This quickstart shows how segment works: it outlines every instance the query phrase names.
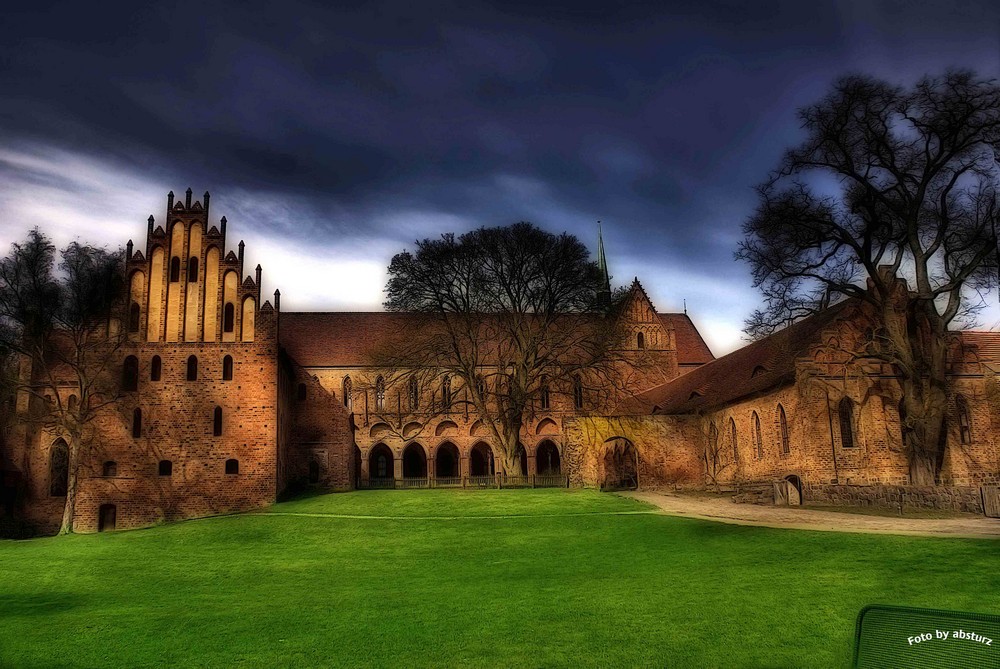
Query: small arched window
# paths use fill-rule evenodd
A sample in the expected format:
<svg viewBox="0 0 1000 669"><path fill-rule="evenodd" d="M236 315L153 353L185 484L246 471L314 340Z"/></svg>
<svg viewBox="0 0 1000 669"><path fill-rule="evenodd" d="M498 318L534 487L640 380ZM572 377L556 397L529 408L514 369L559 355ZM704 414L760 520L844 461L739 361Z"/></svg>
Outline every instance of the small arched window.
<svg viewBox="0 0 1000 669"><path fill-rule="evenodd" d="M239 472L239 461L236 459L227 459L225 463L225 475L237 475Z"/></svg>
<svg viewBox="0 0 1000 669"><path fill-rule="evenodd" d="M841 434L841 444L843 448L853 448L855 445L853 427L854 423L853 412L853 402L849 397L845 397L840 400L838 406L839 422Z"/></svg>
<svg viewBox="0 0 1000 669"><path fill-rule="evenodd" d="M178 282L180 279L180 258L175 256L171 259L170 268L170 282Z"/></svg>
<svg viewBox="0 0 1000 669"><path fill-rule="evenodd" d="M307 387L305 383L299 383L297 386L296 400L303 403L307 398Z"/></svg>
<svg viewBox="0 0 1000 669"><path fill-rule="evenodd" d="M416 412L419 408L419 384L418 380L415 376L411 376L408 382L408 389L409 407L411 412Z"/></svg>
<svg viewBox="0 0 1000 669"><path fill-rule="evenodd" d="M50 496L57 497L62 497L66 496L68 488L69 458L67 443L62 439L58 439L52 446L50 450Z"/></svg>
<svg viewBox="0 0 1000 669"><path fill-rule="evenodd" d="M225 355L223 361L223 367L222 378L225 382L233 379L233 358L229 355Z"/></svg>
<svg viewBox="0 0 1000 669"><path fill-rule="evenodd" d="M223 432L223 412L222 407L216 405L213 415L213 436L221 436Z"/></svg>
<svg viewBox="0 0 1000 669"><path fill-rule="evenodd" d="M352 383L349 376L345 376L342 383L343 397L343 404L348 410L352 410Z"/></svg>
<svg viewBox="0 0 1000 669"><path fill-rule="evenodd" d="M755 410L752 415L755 457L759 460L763 458L763 448L761 426L759 416Z"/></svg>
<svg viewBox="0 0 1000 669"><path fill-rule="evenodd" d="M584 405L584 398L582 380L579 375L573 377L573 385L574 407L577 409L582 409Z"/></svg>
<svg viewBox="0 0 1000 669"><path fill-rule="evenodd" d="M172 462L168 460L160 460L158 466L158 476L172 476Z"/></svg>
<svg viewBox="0 0 1000 669"><path fill-rule="evenodd" d="M636 343L638 349L644 349L645 347L644 335L642 332L638 332L636 336Z"/></svg>
<svg viewBox="0 0 1000 669"><path fill-rule="evenodd" d="M133 409L132 428L132 437L136 439L141 437L142 431L142 411L139 407Z"/></svg>
<svg viewBox="0 0 1000 669"><path fill-rule="evenodd" d="M162 372L162 362L160 356L154 355L151 360L150 379L152 381L160 381Z"/></svg>
<svg viewBox="0 0 1000 669"><path fill-rule="evenodd" d="M199 262L197 257L191 257L188 262L187 283L198 283L198 268Z"/></svg>
<svg viewBox="0 0 1000 669"><path fill-rule="evenodd" d="M122 379L122 387L123 391L136 391L138 386L138 358L130 355L125 358L123 366Z"/></svg>
<svg viewBox="0 0 1000 669"><path fill-rule="evenodd" d="M738 435L735 420L731 417L729 422L730 436L733 452L733 462L739 462L738 441Z"/></svg>
<svg viewBox="0 0 1000 669"><path fill-rule="evenodd" d="M198 377L198 361L196 355L192 355L187 358L186 375L187 381L196 381Z"/></svg>
<svg viewBox="0 0 1000 669"><path fill-rule="evenodd" d="M779 431L779 435L781 442L781 453L787 456L790 452L790 445L786 415L782 405L778 403L777 412L778 425Z"/></svg>
<svg viewBox="0 0 1000 669"><path fill-rule="evenodd" d="M224 315L223 332L230 333L234 332L234 317L235 309L233 303L230 302L225 304L224 311Z"/></svg>
<svg viewBox="0 0 1000 669"><path fill-rule="evenodd" d="M548 385L548 376L542 376L540 380L540 408L543 410L549 410L551 405L550 402L550 393Z"/></svg>
<svg viewBox="0 0 1000 669"><path fill-rule="evenodd" d="M968 404L963 395L956 395L956 405L958 422L960 434L960 442L963 444L972 444L971 425L971 417Z"/></svg>
<svg viewBox="0 0 1000 669"><path fill-rule="evenodd" d="M136 302L132 302L129 311L129 333L135 333L139 332L140 326L140 305Z"/></svg>
<svg viewBox="0 0 1000 669"><path fill-rule="evenodd" d="M450 376L445 376L442 382L442 407L446 410L450 409L452 402L452 395L451 380Z"/></svg>
<svg viewBox="0 0 1000 669"><path fill-rule="evenodd" d="M375 383L375 409L377 412L381 412L385 410L385 382L383 376L378 376Z"/></svg>
<svg viewBox="0 0 1000 669"><path fill-rule="evenodd" d="M117 476L117 462L108 460L104 462L102 470L102 475L106 477L112 477Z"/></svg>
<svg viewBox="0 0 1000 669"><path fill-rule="evenodd" d="M485 379L482 375L477 375L475 380L477 393L481 398L485 400L487 393L487 387Z"/></svg>

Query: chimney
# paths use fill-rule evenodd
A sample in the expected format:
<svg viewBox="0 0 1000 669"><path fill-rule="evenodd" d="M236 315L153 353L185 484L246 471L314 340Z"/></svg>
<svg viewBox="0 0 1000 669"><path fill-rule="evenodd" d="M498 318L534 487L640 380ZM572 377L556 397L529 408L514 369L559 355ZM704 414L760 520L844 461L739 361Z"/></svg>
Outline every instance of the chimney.
<svg viewBox="0 0 1000 669"><path fill-rule="evenodd" d="M210 194L207 190L204 194L203 201L204 214L206 218L206 222L208 219L209 206L210 198Z"/></svg>
<svg viewBox="0 0 1000 669"><path fill-rule="evenodd" d="M172 210L174 202L174 194L171 190L168 194L168 200L167 207L168 211Z"/></svg>
<svg viewBox="0 0 1000 669"><path fill-rule="evenodd" d="M186 191L185 208L190 210L191 206L192 194L192 189L189 187Z"/></svg>

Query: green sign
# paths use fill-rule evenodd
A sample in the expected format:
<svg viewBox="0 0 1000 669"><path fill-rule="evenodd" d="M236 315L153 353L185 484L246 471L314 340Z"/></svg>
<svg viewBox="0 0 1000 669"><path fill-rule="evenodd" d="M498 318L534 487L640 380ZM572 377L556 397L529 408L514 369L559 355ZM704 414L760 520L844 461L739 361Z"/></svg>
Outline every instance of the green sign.
<svg viewBox="0 0 1000 669"><path fill-rule="evenodd" d="M857 620L854 663L856 669L892 668L897 669L933 669L938 668L961 669L1000 669L1000 616L881 605L870 605L861 610Z"/></svg>

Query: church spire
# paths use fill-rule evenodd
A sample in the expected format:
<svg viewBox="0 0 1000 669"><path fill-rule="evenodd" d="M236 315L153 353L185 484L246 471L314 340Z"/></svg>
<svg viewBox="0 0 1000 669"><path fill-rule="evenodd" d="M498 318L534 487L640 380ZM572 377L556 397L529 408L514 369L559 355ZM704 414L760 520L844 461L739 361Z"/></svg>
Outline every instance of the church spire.
<svg viewBox="0 0 1000 669"><path fill-rule="evenodd" d="M598 266L601 276L601 285L598 292L598 300L601 305L606 307L610 306L611 296L610 285L610 281L605 254L601 226L601 222L598 220Z"/></svg>

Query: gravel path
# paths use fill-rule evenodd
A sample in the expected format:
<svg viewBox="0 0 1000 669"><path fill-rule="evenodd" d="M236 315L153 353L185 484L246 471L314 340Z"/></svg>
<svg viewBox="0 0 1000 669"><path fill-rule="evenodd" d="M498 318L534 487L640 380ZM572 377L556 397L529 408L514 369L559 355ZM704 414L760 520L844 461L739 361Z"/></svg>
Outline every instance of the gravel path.
<svg viewBox="0 0 1000 669"><path fill-rule="evenodd" d="M637 491L620 494L656 505L667 514L743 525L827 531L877 533L941 537L1000 538L1000 519L981 517L965 517L941 519L871 516L848 513L796 508L733 503L728 497L701 497L670 493Z"/></svg>

